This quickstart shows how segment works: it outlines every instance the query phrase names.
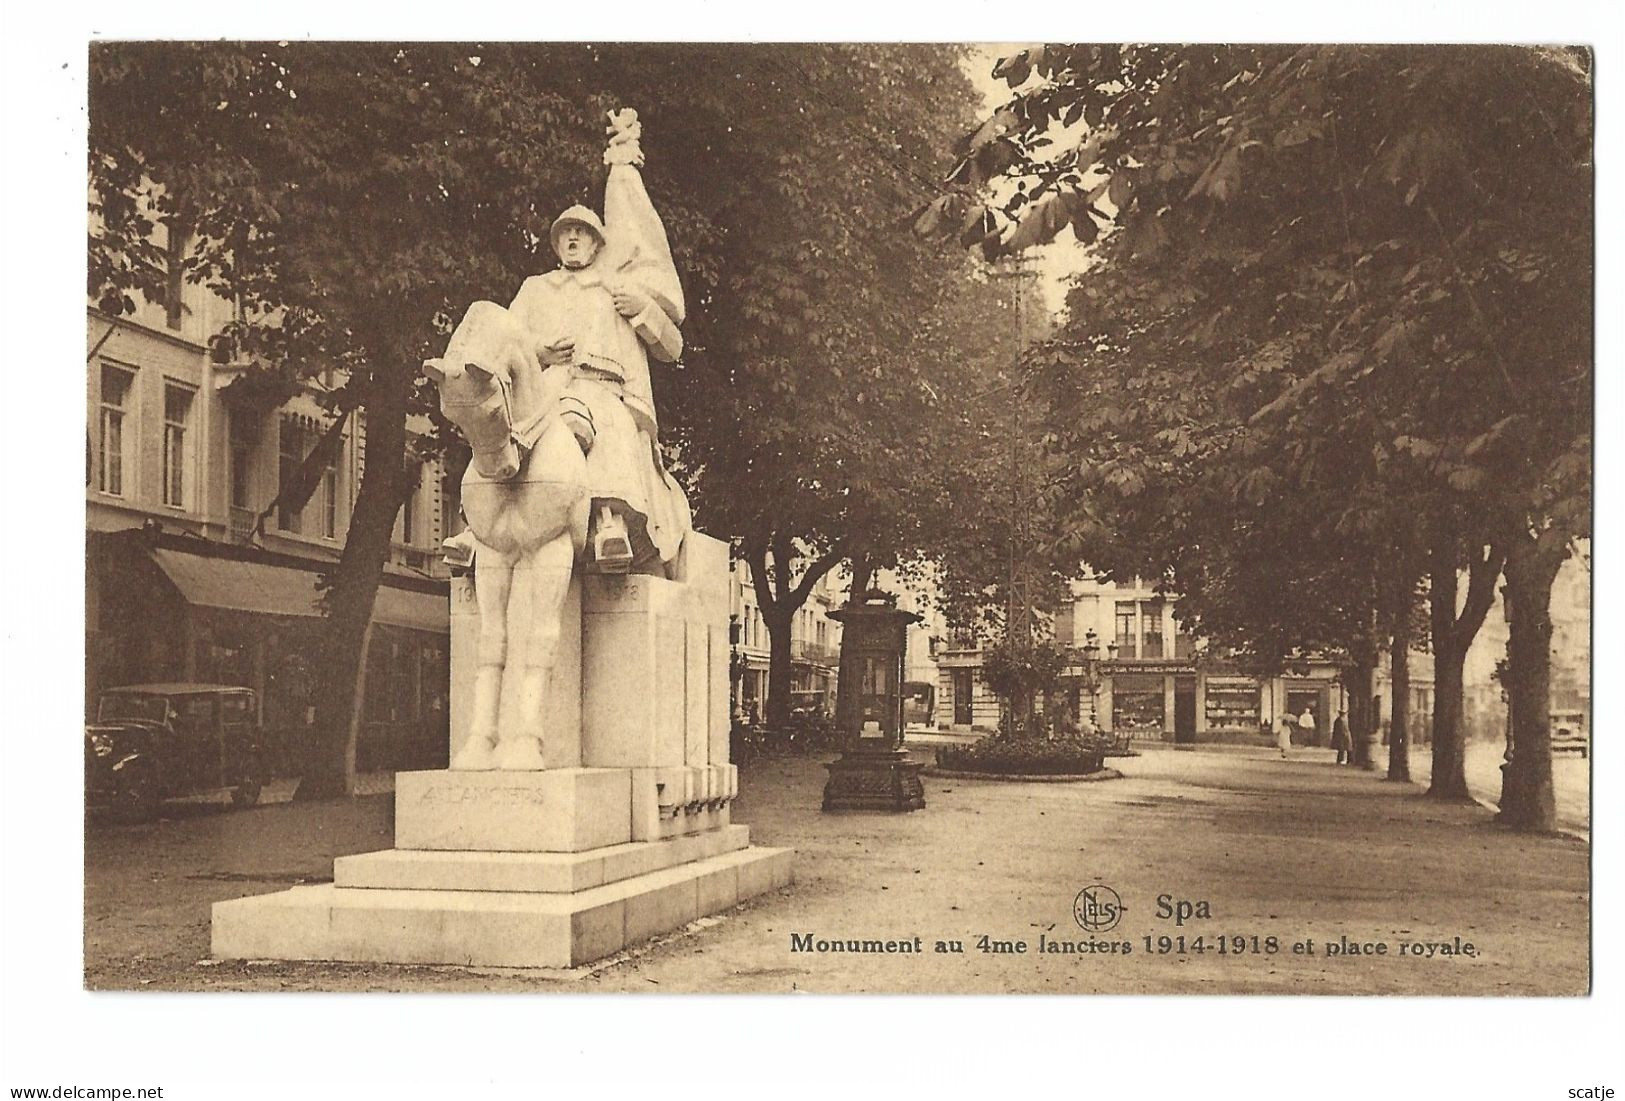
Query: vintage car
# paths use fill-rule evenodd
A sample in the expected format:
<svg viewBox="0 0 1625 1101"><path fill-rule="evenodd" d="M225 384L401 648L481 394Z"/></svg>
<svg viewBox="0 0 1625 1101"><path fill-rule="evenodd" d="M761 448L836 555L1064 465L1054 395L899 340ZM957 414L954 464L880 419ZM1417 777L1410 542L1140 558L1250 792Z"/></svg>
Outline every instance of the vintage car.
<svg viewBox="0 0 1625 1101"><path fill-rule="evenodd" d="M165 798L229 791L234 804L248 806L256 803L269 776L270 759L261 729L256 694L248 688L218 684L172 683L122 686L102 692L94 721L87 725L85 735L86 809L109 809L140 820L154 817Z"/></svg>
<svg viewBox="0 0 1625 1101"><path fill-rule="evenodd" d="M1551 723L1550 734L1552 753L1577 752L1583 759L1588 757L1589 745L1586 727L1586 712L1582 710L1555 710L1550 713Z"/></svg>

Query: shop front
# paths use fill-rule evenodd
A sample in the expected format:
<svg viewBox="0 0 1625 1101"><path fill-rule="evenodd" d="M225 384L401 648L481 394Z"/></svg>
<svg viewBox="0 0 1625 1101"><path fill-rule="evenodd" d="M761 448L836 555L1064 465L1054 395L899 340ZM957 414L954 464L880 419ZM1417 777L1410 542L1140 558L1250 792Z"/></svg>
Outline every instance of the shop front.
<svg viewBox="0 0 1625 1101"><path fill-rule="evenodd" d="M1157 674L1117 673L1110 677L1111 730L1119 734L1127 732L1134 740L1162 740L1165 731L1173 729L1165 708L1165 677Z"/></svg>
<svg viewBox="0 0 1625 1101"><path fill-rule="evenodd" d="M116 685L170 681L239 685L256 690L263 724L286 772L314 723L314 681L321 627L317 564L193 539L132 530L92 536L87 552L87 709L93 709L102 690ZM368 644L358 762L360 768L443 767L447 743L448 601L444 582L390 578L378 589Z"/></svg>
<svg viewBox="0 0 1625 1101"><path fill-rule="evenodd" d="M1205 728L1215 741L1234 740L1251 740L1260 736L1263 726L1263 704L1264 692L1257 679L1243 676L1209 675L1205 677Z"/></svg>
<svg viewBox="0 0 1625 1101"><path fill-rule="evenodd" d="M1337 685L1326 679L1291 678L1284 680L1283 689L1285 707L1284 716L1293 726L1294 744L1320 746L1329 745L1331 725L1337 713L1338 699Z"/></svg>

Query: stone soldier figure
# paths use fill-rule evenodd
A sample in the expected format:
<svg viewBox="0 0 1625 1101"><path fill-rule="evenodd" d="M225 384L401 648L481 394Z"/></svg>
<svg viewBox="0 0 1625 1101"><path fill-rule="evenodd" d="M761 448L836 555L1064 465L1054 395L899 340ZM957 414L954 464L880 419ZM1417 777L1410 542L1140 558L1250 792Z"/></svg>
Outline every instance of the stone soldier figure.
<svg viewBox="0 0 1625 1101"><path fill-rule="evenodd" d="M573 206L556 218L549 235L562 267L525 280L509 310L535 338L543 364L570 366L571 376L560 409L586 454L588 486L593 502L589 560L600 572L659 571L662 563L671 562L691 521L685 494L665 470L658 450L658 431L648 358L675 363L684 346L678 329L686 309L664 229L646 193L637 167L642 161L636 113L627 109L611 115L604 219L582 205ZM515 426L515 439L527 446L526 426Z"/></svg>

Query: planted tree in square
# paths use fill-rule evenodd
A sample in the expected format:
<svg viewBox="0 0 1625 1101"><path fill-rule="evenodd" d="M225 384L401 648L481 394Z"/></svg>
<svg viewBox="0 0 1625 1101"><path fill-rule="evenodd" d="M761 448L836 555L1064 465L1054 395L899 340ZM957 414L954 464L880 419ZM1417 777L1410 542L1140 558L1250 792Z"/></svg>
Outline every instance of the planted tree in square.
<svg viewBox="0 0 1625 1101"><path fill-rule="evenodd" d="M1001 61L1013 98L965 139L957 176L966 192L937 201L993 254L1069 232L1094 245L1101 262L1079 281L1061 340L1046 351L1063 446L1079 459L1074 513L1080 541L1096 553L1124 535L1162 536L1169 546L1154 555L1211 630L1271 594L1246 583L1202 609L1202 594L1252 546L1297 545L1268 575L1332 608L1345 645L1396 630L1417 575L1428 575L1436 669L1433 795L1462 799L1461 664L1513 548L1567 548L1584 530L1590 424L1590 58L1581 52L1517 48L1044 46ZM1526 606L1550 597L1546 562L1519 571ZM1535 733L1523 765L1537 790L1550 764ZM1528 722L1543 726L1538 675L1523 685ZM1381 577L1334 577L1362 560L1383 564ZM1522 669L1546 662L1533 645L1512 656ZM1315 622L1308 598L1280 624Z"/></svg>
<svg viewBox="0 0 1625 1101"><path fill-rule="evenodd" d="M945 479L915 479L957 394L949 333L969 260L907 234L905 214L935 183L946 135L969 120L971 95L951 47L117 43L91 51L89 297L116 316L142 295L162 301L178 278L208 284L240 308L217 340L221 359L255 364L252 383L273 406L303 376L334 366L345 381L331 402L365 430L365 464L341 559L331 574L315 694L319 740L303 769L302 795L339 794L353 784L357 686L373 601L406 481L407 416L434 411L416 385L418 364L441 351L451 326L473 300L509 297L525 277L551 266L545 231L556 212L601 190L604 111L634 105L645 123L646 180L658 198L690 306L684 361L654 378L670 463L689 487L699 526L736 538L751 566L773 638L775 706L788 706L790 620L818 579L846 559L878 567L920 549L949 497ZM168 227L168 249L154 248L158 223Z"/></svg>

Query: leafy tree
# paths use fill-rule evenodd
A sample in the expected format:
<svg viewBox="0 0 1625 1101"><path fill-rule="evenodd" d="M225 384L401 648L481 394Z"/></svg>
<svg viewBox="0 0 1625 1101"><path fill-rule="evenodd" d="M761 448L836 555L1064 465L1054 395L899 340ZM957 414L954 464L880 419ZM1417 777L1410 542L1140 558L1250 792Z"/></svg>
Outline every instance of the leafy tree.
<svg viewBox="0 0 1625 1101"><path fill-rule="evenodd" d="M1008 638L983 652L982 680L1007 704L1001 722L1001 733L1012 736L1035 736L1039 729L1035 714L1035 704L1038 699L1054 700L1062 673L1068 662L1067 651L1050 640L1027 640L1023 644ZM1045 718L1053 722L1056 716L1050 711Z"/></svg>
<svg viewBox="0 0 1625 1101"><path fill-rule="evenodd" d="M442 345L449 321L474 299L498 295L535 269L534 230L541 213L575 195L594 170L599 139L593 106L539 93L517 96L498 52L441 45L98 43L91 52L90 176L97 227L90 241L90 293L115 313L131 305L133 293L161 296L140 260L156 220L188 244L170 255L188 280L206 283L239 305L239 318L220 335L219 355L298 375L333 366L347 379L336 403L363 411L366 461L341 559L331 575L314 698L323 759L306 762L300 797L346 793L353 782L357 688L367 626L393 526L406 492L407 417L414 401L417 366Z"/></svg>
<svg viewBox="0 0 1625 1101"><path fill-rule="evenodd" d="M510 296L525 276L552 265L544 237L555 212L601 193L604 109L635 105L645 124L646 179L667 227L689 302L684 362L654 376L665 445L691 493L699 526L737 538L750 564L773 641L772 697L788 706L789 624L814 583L843 559L881 567L923 546L949 498L944 478L923 486L915 477L961 387L948 338L971 264L963 255L908 235L905 217L941 178L937 154L971 117L972 96L953 48L918 46L183 44L99 44L92 52L90 297L115 313L168 292L163 265L238 302L242 316L220 336L220 356L260 364L256 386L272 396L302 375L335 365L349 377L334 403L365 429L366 464L342 557L332 574L316 695L322 759L306 762L301 795L337 794L352 785L357 678L376 587L403 494L408 414L432 409L415 376L471 300ZM153 257L156 223L180 246Z"/></svg>
<svg viewBox="0 0 1625 1101"><path fill-rule="evenodd" d="M952 507L954 487L930 459L951 437L965 392L966 363L953 336L987 311L970 263L960 252L909 234L907 217L940 183L939 153L972 116L974 98L954 47L816 45L791 47L715 47L678 51L669 87L681 86L692 69L729 74L727 91L700 110L688 105L689 141L734 150L723 189L714 187L715 223L726 227L713 292L716 308L691 326L687 378L672 399L681 465L694 476L697 524L733 534L749 567L770 638L769 723L784 722L789 704L791 623L815 585L844 561L852 563L854 588L863 589L872 573L920 556Z"/></svg>
<svg viewBox="0 0 1625 1101"><path fill-rule="evenodd" d="M1034 610L1053 607L1064 594L1064 581L1076 573L1077 564L1058 543L1052 512L1058 464L1044 445L1047 417L1042 394L1021 362L1025 350L1048 333L1036 272L1027 267L990 267L976 292L964 295L978 308L957 310L949 346L962 365L966 390L953 396L953 421L940 427L932 467L944 505L929 552L937 567L939 601L951 626L1021 643L1034 637Z"/></svg>
<svg viewBox="0 0 1625 1101"><path fill-rule="evenodd" d="M1571 501L1585 499L1590 423L1590 112L1587 55L1527 48L1054 46L1025 51L999 63L1015 97L966 138L956 176L966 190L938 201L940 215L975 233L986 253L1024 247L1068 230L1096 247L1100 262L1075 289L1063 340L1045 352L1063 450L1082 460L1077 479L1077 535L1095 554L1128 524L1133 535L1170 531L1157 554L1195 613L1219 622L1221 608L1268 628L1293 590L1335 612L1341 640L1361 667L1375 661L1371 642L1404 618L1417 576L1429 574L1436 684L1433 794L1462 799L1461 667L1511 547L1555 528L1547 542L1566 547L1584 510L1540 495L1557 469ZM1212 579L1247 571L1236 556L1277 543L1300 548L1282 564L1277 597L1250 583L1209 590ZM1538 788L1541 751L1535 737L1528 766ZM1321 632L1295 627L1298 645ZM1469 569L1464 603L1456 578Z"/></svg>

